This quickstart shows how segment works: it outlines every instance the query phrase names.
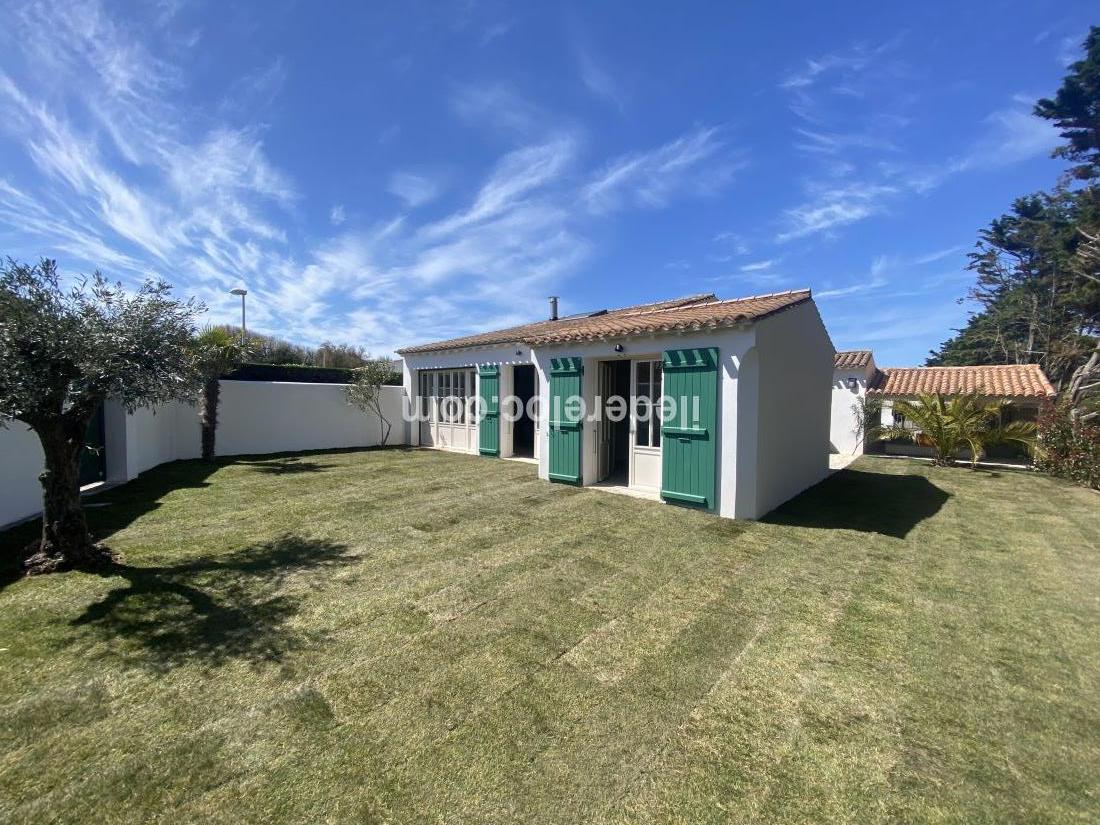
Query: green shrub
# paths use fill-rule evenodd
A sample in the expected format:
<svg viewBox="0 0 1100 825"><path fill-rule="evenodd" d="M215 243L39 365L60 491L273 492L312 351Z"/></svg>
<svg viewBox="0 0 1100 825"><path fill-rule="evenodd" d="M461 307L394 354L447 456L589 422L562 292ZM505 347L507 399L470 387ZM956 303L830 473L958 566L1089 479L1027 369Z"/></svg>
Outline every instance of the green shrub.
<svg viewBox="0 0 1100 825"><path fill-rule="evenodd" d="M357 380L354 371L349 368L340 368L293 365L280 365L257 363L245 363L223 375L223 379L243 381L273 381L280 382L349 384Z"/></svg>
<svg viewBox="0 0 1100 825"><path fill-rule="evenodd" d="M1039 448L1036 467L1050 474L1095 489L1100 489L1100 426L1074 421L1067 405L1047 404L1041 412L1038 421Z"/></svg>
<svg viewBox="0 0 1100 825"><path fill-rule="evenodd" d="M220 376L225 380L289 382L296 383L319 383L352 384L357 382L360 368L321 367L308 365L255 363L249 362ZM382 382L385 385L401 386L402 382L402 373L398 370L390 370Z"/></svg>

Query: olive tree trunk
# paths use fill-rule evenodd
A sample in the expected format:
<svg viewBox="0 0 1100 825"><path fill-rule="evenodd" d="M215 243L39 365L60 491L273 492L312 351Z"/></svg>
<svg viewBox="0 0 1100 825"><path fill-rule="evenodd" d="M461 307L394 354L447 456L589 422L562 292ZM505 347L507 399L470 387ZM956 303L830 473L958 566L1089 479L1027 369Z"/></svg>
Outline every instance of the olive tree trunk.
<svg viewBox="0 0 1100 825"><path fill-rule="evenodd" d="M28 548L31 552L23 564L28 573L43 573L101 564L111 558L109 551L95 545L89 533L80 500L79 467L88 418L63 419L40 423L34 428L42 446L45 468L39 477L43 490L42 534L38 545Z"/></svg>
<svg viewBox="0 0 1100 825"><path fill-rule="evenodd" d="M380 423L380 446L385 447L391 430L391 426L384 414L380 398L374 402L374 407Z"/></svg>
<svg viewBox="0 0 1100 825"><path fill-rule="evenodd" d="M204 461L211 461L215 460L216 446L217 412L220 396L220 382L216 377L205 381L203 385L200 414L201 432L201 456Z"/></svg>

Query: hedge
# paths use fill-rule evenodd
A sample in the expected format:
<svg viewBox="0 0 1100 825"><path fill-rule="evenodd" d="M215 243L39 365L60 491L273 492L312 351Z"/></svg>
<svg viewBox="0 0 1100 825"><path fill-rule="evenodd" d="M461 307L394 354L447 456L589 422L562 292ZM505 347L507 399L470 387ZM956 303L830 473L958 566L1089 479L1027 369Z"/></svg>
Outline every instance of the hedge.
<svg viewBox="0 0 1100 825"><path fill-rule="evenodd" d="M257 363L246 363L222 376L225 380L287 382L298 383L323 383L346 384L353 383L356 379L356 370L348 368L333 368L297 365L277 365ZM401 385L401 374L395 371L385 383L393 385Z"/></svg>
<svg viewBox="0 0 1100 825"><path fill-rule="evenodd" d="M1038 423L1039 450L1036 465L1039 469L1051 474L1094 489L1100 489L1100 425L1072 421L1067 406L1047 404L1041 412Z"/></svg>

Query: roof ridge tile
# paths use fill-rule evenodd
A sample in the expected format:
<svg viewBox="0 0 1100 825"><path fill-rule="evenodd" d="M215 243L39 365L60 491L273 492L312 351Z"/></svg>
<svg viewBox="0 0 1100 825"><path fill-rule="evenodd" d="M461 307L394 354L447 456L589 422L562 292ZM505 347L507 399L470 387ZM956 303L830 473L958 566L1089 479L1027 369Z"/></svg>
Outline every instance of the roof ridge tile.
<svg viewBox="0 0 1100 825"><path fill-rule="evenodd" d="M512 343L540 344L628 337L659 332L712 329L760 319L811 298L811 290L803 289L735 299L718 300L712 293L705 293L604 313L551 321L542 321L400 349L398 353L419 353ZM731 315L722 312L726 307L743 305L744 312Z"/></svg>

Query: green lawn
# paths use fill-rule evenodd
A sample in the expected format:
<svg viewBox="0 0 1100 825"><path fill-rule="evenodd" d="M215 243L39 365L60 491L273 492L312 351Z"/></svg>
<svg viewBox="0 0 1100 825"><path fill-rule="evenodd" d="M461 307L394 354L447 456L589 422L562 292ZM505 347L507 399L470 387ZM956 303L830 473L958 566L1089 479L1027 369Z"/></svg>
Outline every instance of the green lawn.
<svg viewBox="0 0 1100 825"><path fill-rule="evenodd" d="M439 453L395 449L164 466L94 501L90 524L125 560L107 575L74 573L0 582L0 821L716 822L721 821L1098 821L1100 805L1100 496L1030 473L936 469L911 461L865 458L759 523L733 522L657 503L539 482L529 465ZM26 527L0 536L6 559L34 532Z"/></svg>

